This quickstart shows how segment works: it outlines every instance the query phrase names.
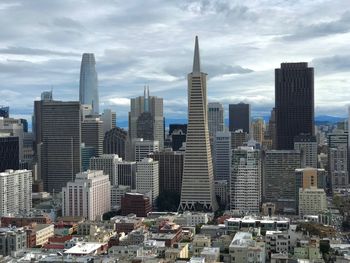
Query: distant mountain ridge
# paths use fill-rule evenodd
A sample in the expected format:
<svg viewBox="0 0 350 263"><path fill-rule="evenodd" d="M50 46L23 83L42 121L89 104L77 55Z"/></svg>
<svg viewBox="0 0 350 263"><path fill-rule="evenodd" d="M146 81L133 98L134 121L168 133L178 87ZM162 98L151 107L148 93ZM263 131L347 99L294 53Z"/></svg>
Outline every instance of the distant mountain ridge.
<svg viewBox="0 0 350 263"><path fill-rule="evenodd" d="M327 123L333 124L348 119L345 117L341 117L326 115L319 115L315 117L315 122L316 124ZM169 124L186 124L188 120L186 119L188 118L167 118L166 117L165 122L166 130L169 126ZM126 119L117 119L117 126L126 129L128 129L128 120ZM265 122L269 121L270 116L253 116L252 119L259 118L263 118ZM229 122L228 118L226 118L225 121L225 125L228 126Z"/></svg>

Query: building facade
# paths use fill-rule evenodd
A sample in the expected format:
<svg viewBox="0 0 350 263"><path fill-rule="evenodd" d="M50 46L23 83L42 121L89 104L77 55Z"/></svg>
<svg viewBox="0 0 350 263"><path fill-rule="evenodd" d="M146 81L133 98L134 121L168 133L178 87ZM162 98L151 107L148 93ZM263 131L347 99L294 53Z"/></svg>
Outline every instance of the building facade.
<svg viewBox="0 0 350 263"><path fill-rule="evenodd" d="M255 149L252 147L240 147L234 150L232 156L231 170L230 187L230 208L234 210L238 210L245 213L259 213L260 209L262 192L261 187L262 180L261 167L261 160L260 151Z"/></svg>
<svg viewBox="0 0 350 263"><path fill-rule="evenodd" d="M32 207L32 172L29 170L7 170L0 173L0 216L5 216L11 214L16 214L30 211Z"/></svg>
<svg viewBox="0 0 350 263"><path fill-rule="evenodd" d="M109 177L110 182L112 186L117 185L118 185L118 163L122 162L122 160L118 155L112 154L104 154L99 157L94 157L90 159L90 163L89 168L91 170L103 170L103 174L108 175Z"/></svg>
<svg viewBox="0 0 350 263"><path fill-rule="evenodd" d="M294 138L294 149L297 150L301 151L302 161L302 165L301 163L302 168L309 167L318 168L317 164L318 158L317 149L318 145L317 143L316 136L306 135L302 134L295 137Z"/></svg>
<svg viewBox="0 0 350 263"><path fill-rule="evenodd" d="M97 73L94 65L96 64L94 54L90 53L84 53L82 57L80 77L79 100L81 104L87 104L92 106L91 114L99 114L99 105L98 82Z"/></svg>
<svg viewBox="0 0 350 263"><path fill-rule="evenodd" d="M111 187L108 175L104 175L102 171L89 171L79 173L76 176L75 181L68 182L66 187L63 187L62 192L63 199L62 202L62 212L63 216L77 216L84 217L88 220L95 220L102 216L105 213L111 211L110 192Z"/></svg>
<svg viewBox="0 0 350 263"><path fill-rule="evenodd" d="M214 176L215 180L224 180L229 181L230 176L231 172L231 133L227 131L228 132L216 132L214 139L213 160L214 172Z"/></svg>
<svg viewBox="0 0 350 263"><path fill-rule="evenodd" d="M106 154L116 154L125 160L126 156L127 136L127 132L119 127L116 127L106 132L104 136L103 147L103 153Z"/></svg>
<svg viewBox="0 0 350 263"><path fill-rule="evenodd" d="M145 158L139 162L136 163L136 190L141 192L145 192L150 191L152 194L152 203L154 203L159 195L159 162L155 161L151 158Z"/></svg>
<svg viewBox="0 0 350 263"><path fill-rule="evenodd" d="M278 150L290 150L294 149L294 137L303 134L314 135L314 69L304 62L298 63L282 63L280 68L275 69L275 103L276 125L276 146Z"/></svg>
<svg viewBox="0 0 350 263"><path fill-rule="evenodd" d="M250 133L251 115L251 111L250 104L246 104L246 103L241 102L237 104L229 104L229 131L233 132L237 130L241 130L246 133L248 134Z"/></svg>
<svg viewBox="0 0 350 263"><path fill-rule="evenodd" d="M224 130L224 108L222 104L218 102L212 102L208 103L208 125L209 133L210 137L215 138L216 132L223 132Z"/></svg>
<svg viewBox="0 0 350 263"><path fill-rule="evenodd" d="M97 157L103 154L103 142L104 138L103 125L103 121L102 121L98 118L85 118L81 125L81 137L82 141L86 146L90 147L90 146L95 148L95 153Z"/></svg>
<svg viewBox="0 0 350 263"><path fill-rule="evenodd" d="M217 210L217 204L215 194L212 162L209 137L207 110L207 95L206 78L207 74L201 72L198 39L196 36L195 47L193 69L192 73L188 74L188 123L186 143L186 149L184 161L184 169L179 210Z"/></svg>

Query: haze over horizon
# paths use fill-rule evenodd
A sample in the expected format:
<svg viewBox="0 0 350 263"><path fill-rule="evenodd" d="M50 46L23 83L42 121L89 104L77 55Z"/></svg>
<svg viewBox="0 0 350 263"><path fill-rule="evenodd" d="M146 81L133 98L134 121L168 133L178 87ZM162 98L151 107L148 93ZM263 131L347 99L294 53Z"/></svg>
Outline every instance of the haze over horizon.
<svg viewBox="0 0 350 263"><path fill-rule="evenodd" d="M248 102L252 104L252 116L267 116L274 105L274 69L280 67L280 63L305 61L315 68L315 115L346 116L350 97L349 89L350 75L350 6L344 1L317 0L313 2L269 0L243 2L226 0L153 1L114 1L110 0L96 1L47 1L3 0L0 4L0 22L4 25L0 33L0 105L10 105L12 116L30 119L33 109L33 101L39 98L41 92L53 88L55 100L79 100L79 75L82 52L95 53L98 76L101 110L108 107L117 112L117 120L126 120L130 98L143 95L143 85L150 85L150 95L164 97L164 116L174 119L187 117L187 74L192 70L194 38L198 34L201 56L202 70L208 74L208 101L218 101L224 103L226 112L228 103Z"/></svg>

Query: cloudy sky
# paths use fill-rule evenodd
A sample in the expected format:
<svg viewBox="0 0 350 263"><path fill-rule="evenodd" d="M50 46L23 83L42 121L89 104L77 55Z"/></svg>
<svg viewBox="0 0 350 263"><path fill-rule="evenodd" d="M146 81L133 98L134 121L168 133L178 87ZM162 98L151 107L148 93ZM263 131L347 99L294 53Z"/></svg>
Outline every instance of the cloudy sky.
<svg viewBox="0 0 350 263"><path fill-rule="evenodd" d="M315 68L315 85L316 115L346 116L346 107L350 101L350 6L347 0L253 0L245 1L223 0L98 0L0 0L0 105L10 105L12 115L30 118L34 100L39 98L41 92L53 88L55 100L78 100L79 77L81 54L85 52L96 53L101 108L113 108L121 121L126 118L129 107L129 98L142 95L144 85L150 85L151 95L163 97L165 116L171 118L185 118L187 107L187 89L186 74L191 71L193 55L194 37L198 34L201 53L202 70L208 74L208 91L209 101L219 101L226 105L243 101L251 103L254 116L268 115L274 104L274 70L282 62L307 61Z"/></svg>

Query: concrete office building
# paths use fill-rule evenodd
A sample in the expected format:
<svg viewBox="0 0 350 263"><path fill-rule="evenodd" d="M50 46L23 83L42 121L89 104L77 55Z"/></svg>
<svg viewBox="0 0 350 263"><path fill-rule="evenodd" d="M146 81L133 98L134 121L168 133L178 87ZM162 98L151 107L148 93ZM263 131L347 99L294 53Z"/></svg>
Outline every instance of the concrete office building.
<svg viewBox="0 0 350 263"><path fill-rule="evenodd" d="M90 53L84 53L82 57L80 77L79 100L81 104L87 104L92 106L91 114L99 114L99 105L98 82L97 73L94 65L96 64L94 54Z"/></svg>
<svg viewBox="0 0 350 263"><path fill-rule="evenodd" d="M101 119L103 122L103 134L104 134L109 131L116 127L116 112L114 112L110 109L105 109L102 114Z"/></svg>
<svg viewBox="0 0 350 263"><path fill-rule="evenodd" d="M148 155L154 160L159 162L159 193L169 192L173 192L180 193L181 189L183 173L183 169L184 153L182 152L175 152L168 149L164 149L164 150L160 152L155 152Z"/></svg>
<svg viewBox="0 0 350 263"><path fill-rule="evenodd" d="M125 160L126 156L127 138L127 132L119 127L116 127L112 129L105 133L104 137L103 146L103 153L106 154L116 154L124 160Z"/></svg>
<svg viewBox="0 0 350 263"><path fill-rule="evenodd" d="M304 188L306 189L300 188L299 191L299 215L302 219L304 215L318 215L326 211L327 209L327 201L326 194L324 190L325 189L319 189L315 187L311 187L309 188Z"/></svg>
<svg viewBox="0 0 350 263"><path fill-rule="evenodd" d="M233 150L231 167L230 190L230 208L234 210L238 210L245 213L259 213L261 202L262 191L261 188L262 177L261 172L261 160L260 151L255 149L252 147L240 147L234 150Z"/></svg>
<svg viewBox="0 0 350 263"><path fill-rule="evenodd" d="M126 193L131 192L131 187L126 185L120 185L116 186L116 185L111 187L111 209L117 211L121 208L121 203L122 197L124 197Z"/></svg>
<svg viewBox="0 0 350 263"><path fill-rule="evenodd" d="M96 157L91 158L90 161L89 169L92 170L102 170L104 175L108 175L112 187L113 186L118 185L118 165L121 161L122 163L122 158L119 158L119 156L114 154L103 154L102 156Z"/></svg>
<svg viewBox="0 0 350 263"><path fill-rule="evenodd" d="M216 132L223 132L224 130L224 108L222 104L218 102L212 102L208 103L208 124L209 134L211 138L215 138Z"/></svg>
<svg viewBox="0 0 350 263"><path fill-rule="evenodd" d="M248 140L248 134L241 129L231 132L231 148L232 150L244 145Z"/></svg>
<svg viewBox="0 0 350 263"><path fill-rule="evenodd" d="M144 92L144 96L137 97L130 100L131 104L129 115L129 130L128 128L129 138L130 142L137 138L144 138L149 140L158 141L160 149L162 149L164 144L164 137L163 114L163 100L164 99L149 95L149 88L145 86ZM138 125L145 127L145 125L150 123L151 127L147 126L149 129L141 129ZM154 131L150 138L146 138L150 136L148 135L150 128ZM142 113L147 113L143 115ZM148 118L151 117L151 119Z"/></svg>
<svg viewBox="0 0 350 263"><path fill-rule="evenodd" d="M95 153L97 157L103 154L103 143L104 137L103 126L103 122L98 118L87 118L82 122L81 127L81 133L82 131L81 139L83 143L87 146L91 146L95 148Z"/></svg>
<svg viewBox="0 0 350 263"><path fill-rule="evenodd" d="M216 132L214 139L213 160L214 172L214 176L215 180L224 180L229 181L230 176L231 172L231 134L228 130L227 132Z"/></svg>
<svg viewBox="0 0 350 263"><path fill-rule="evenodd" d="M104 175L102 171L94 171L88 170L88 171L77 174L75 180L67 183L67 186L62 188L62 212L63 216L72 216L83 217L88 220L95 220L101 218L103 214L111 210L111 204L110 199L111 195L110 190L111 187L108 175Z"/></svg>
<svg viewBox="0 0 350 263"><path fill-rule="evenodd" d="M263 201L275 203L277 211L289 213L296 213L296 201L297 199L295 189L295 170L301 167L301 156L300 151L294 150L269 150L271 151L266 151L263 157Z"/></svg>
<svg viewBox="0 0 350 263"><path fill-rule="evenodd" d="M142 138L138 138L133 141L134 149L134 158L137 163L147 157L149 153L155 152L160 150L160 146L158 141L143 140Z"/></svg>
<svg viewBox="0 0 350 263"><path fill-rule="evenodd" d="M316 136L306 135L301 134L303 135L299 135L294 138L294 149L297 150L301 151L302 161L301 168L309 167L317 168L318 155L317 154L317 148L318 144L317 143Z"/></svg>
<svg viewBox="0 0 350 263"><path fill-rule="evenodd" d="M263 118L258 118L253 121L251 126L252 128L253 135L253 139L262 145L264 138L264 122Z"/></svg>
<svg viewBox="0 0 350 263"><path fill-rule="evenodd" d="M155 161L151 158L145 158L139 162L136 163L136 190L140 192L146 192L150 191L152 193L152 197L151 199L152 203L154 203L159 195L159 162Z"/></svg>
<svg viewBox="0 0 350 263"><path fill-rule="evenodd" d="M237 104L229 104L229 131L233 132L237 130L241 130L246 133L248 134L250 133L251 117L251 111L250 104L246 104L246 103L241 102Z"/></svg>
<svg viewBox="0 0 350 263"><path fill-rule="evenodd" d="M118 183L119 185L130 186L132 190L133 189L136 189L136 162L125 161L121 161L123 162L118 163L118 173L117 171L118 177Z"/></svg>
<svg viewBox="0 0 350 263"><path fill-rule="evenodd" d="M80 173L81 163L81 115L79 102L67 102L46 100L35 101L34 108L34 130L37 149L36 151L38 158L39 178L43 181L45 191L52 192L54 191L59 192L66 183L74 178L75 174Z"/></svg>
<svg viewBox="0 0 350 263"><path fill-rule="evenodd" d="M11 136L10 134L0 133L0 172L4 171L8 169L12 169L16 170L19 169L19 138L17 137Z"/></svg>
<svg viewBox="0 0 350 263"><path fill-rule="evenodd" d="M200 59L198 41L198 37L196 37L195 46L193 68L192 73L188 74L188 125L186 143L186 149L184 161L184 168L179 211L192 210L217 210L217 204L215 194L212 162L209 137L207 109L207 95L206 78L207 74L201 72L200 65Z"/></svg>
<svg viewBox="0 0 350 263"><path fill-rule="evenodd" d="M303 134L315 135L314 134L314 70L312 67L308 67L308 63L304 62L299 63L282 63L280 68L275 69L275 103L276 125L276 146L278 150L290 150L294 149L294 137Z"/></svg>
<svg viewBox="0 0 350 263"><path fill-rule="evenodd" d="M21 212L27 212L31 210L32 206L32 172L29 170L8 170L0 173L0 216L5 216L11 214L17 214Z"/></svg>

